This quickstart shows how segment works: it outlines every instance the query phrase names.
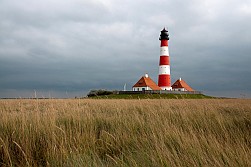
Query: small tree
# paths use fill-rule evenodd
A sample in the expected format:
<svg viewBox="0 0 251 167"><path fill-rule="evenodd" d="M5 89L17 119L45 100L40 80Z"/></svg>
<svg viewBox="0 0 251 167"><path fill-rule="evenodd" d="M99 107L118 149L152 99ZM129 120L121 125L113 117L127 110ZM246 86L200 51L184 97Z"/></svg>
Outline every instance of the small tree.
<svg viewBox="0 0 251 167"><path fill-rule="evenodd" d="M98 89L100 90L92 90L86 95L89 97L97 96L108 95L113 94L113 92L111 91L106 90L102 89Z"/></svg>

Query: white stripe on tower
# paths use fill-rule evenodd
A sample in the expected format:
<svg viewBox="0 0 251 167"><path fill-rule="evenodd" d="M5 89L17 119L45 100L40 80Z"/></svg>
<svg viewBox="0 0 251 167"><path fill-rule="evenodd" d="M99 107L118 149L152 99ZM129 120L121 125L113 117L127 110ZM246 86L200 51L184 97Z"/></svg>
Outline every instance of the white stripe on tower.
<svg viewBox="0 0 251 167"><path fill-rule="evenodd" d="M163 55L169 56L169 51L168 47L162 46L160 49L160 55L165 56Z"/></svg>
<svg viewBox="0 0 251 167"><path fill-rule="evenodd" d="M169 55L168 44L169 36L168 31L164 28L161 32L161 34L159 40L161 41L160 50L160 54L159 69L158 86L161 87L162 90L172 90L171 84L170 71L170 66Z"/></svg>
<svg viewBox="0 0 251 167"><path fill-rule="evenodd" d="M170 75L170 65L160 65L159 68L159 74L166 74Z"/></svg>

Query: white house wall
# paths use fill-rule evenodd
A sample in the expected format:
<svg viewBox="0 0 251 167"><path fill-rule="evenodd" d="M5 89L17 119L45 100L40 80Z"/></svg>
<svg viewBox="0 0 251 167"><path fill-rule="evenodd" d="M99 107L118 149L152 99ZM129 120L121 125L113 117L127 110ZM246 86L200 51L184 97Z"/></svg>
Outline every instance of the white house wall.
<svg viewBox="0 0 251 167"><path fill-rule="evenodd" d="M184 88L174 88L176 89L172 89L175 91L188 91Z"/></svg>
<svg viewBox="0 0 251 167"><path fill-rule="evenodd" d="M149 87L133 87L133 91L142 91L143 89L148 90L153 90Z"/></svg>

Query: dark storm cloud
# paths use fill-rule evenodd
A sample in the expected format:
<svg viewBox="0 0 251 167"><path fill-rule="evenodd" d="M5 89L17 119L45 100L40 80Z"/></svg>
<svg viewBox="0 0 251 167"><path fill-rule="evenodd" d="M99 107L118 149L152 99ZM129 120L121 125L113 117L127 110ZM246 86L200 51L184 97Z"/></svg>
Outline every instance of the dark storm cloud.
<svg viewBox="0 0 251 167"><path fill-rule="evenodd" d="M249 1L241 1L234 0L226 1L222 0L202 1L196 0L188 1L142 0L134 1L128 0L120 2L113 0L103 0L87 1L81 0L65 1L53 0L36 1L26 0L22 1L12 0L1 0L0 5L0 97L31 96L35 90L46 96L53 92L54 96L72 96L84 94L91 89L99 88L116 89L122 89L126 82L128 90L147 71L153 79L157 82L159 51L159 32L164 26L168 26L170 34L170 43L169 47L171 59L172 82L182 76L193 88L204 91L207 93L222 96L238 96L245 93L247 96L251 96L250 83L251 83L250 56L251 23L246 20L251 20L251 5Z"/></svg>

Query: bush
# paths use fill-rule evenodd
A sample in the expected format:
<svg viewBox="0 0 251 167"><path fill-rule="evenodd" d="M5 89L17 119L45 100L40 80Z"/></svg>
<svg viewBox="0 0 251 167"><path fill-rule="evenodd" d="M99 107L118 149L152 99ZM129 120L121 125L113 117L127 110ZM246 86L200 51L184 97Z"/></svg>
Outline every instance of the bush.
<svg viewBox="0 0 251 167"><path fill-rule="evenodd" d="M86 95L89 97L97 96L108 95L113 94L113 92L111 91L100 89L98 90L92 90Z"/></svg>

